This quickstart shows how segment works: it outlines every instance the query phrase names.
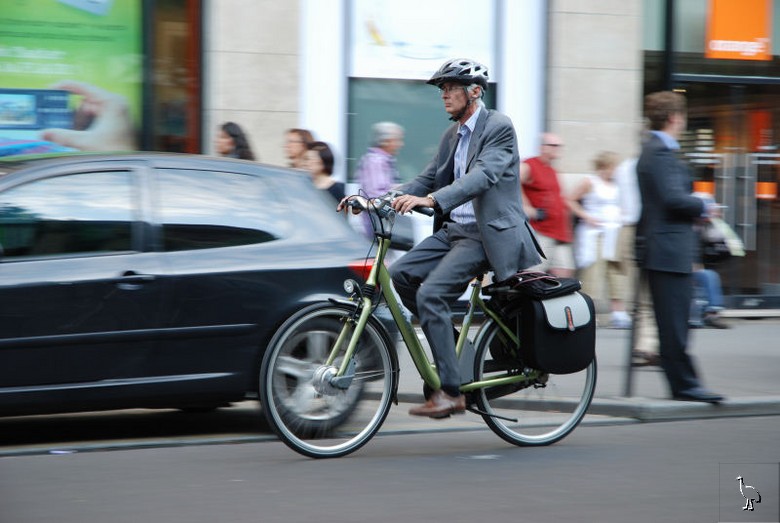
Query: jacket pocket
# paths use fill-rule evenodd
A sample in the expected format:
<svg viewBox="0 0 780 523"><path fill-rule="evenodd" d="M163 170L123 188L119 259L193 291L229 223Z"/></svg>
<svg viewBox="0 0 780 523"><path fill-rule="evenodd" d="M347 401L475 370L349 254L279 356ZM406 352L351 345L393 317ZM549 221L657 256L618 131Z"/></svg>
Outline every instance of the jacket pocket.
<svg viewBox="0 0 780 523"><path fill-rule="evenodd" d="M499 231L509 229L517 226L517 219L510 216L503 215L505 216L500 216L488 222L489 226Z"/></svg>

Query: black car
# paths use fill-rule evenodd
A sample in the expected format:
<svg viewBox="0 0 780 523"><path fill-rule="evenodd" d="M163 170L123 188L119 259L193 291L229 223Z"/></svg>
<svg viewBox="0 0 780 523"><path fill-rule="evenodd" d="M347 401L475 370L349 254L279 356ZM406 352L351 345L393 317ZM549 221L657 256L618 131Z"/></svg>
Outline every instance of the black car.
<svg viewBox="0 0 780 523"><path fill-rule="evenodd" d="M243 161L192 155L141 153L122 155L81 155L0 163L0 416L125 408L157 408L208 409L257 395L259 366L267 343L283 320L307 304L332 297L343 298L343 280L361 275L368 245L335 210L335 203L328 194L314 188L305 173Z"/></svg>

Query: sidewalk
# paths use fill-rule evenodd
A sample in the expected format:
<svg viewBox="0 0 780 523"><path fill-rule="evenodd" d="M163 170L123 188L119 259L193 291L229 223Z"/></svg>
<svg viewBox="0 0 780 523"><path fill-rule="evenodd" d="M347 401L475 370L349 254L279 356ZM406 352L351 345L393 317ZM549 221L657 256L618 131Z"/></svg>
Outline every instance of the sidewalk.
<svg viewBox="0 0 780 523"><path fill-rule="evenodd" d="M597 350L598 372L596 394L589 411L589 415L631 418L642 421L747 416L780 415L780 318L749 319L729 317L730 329L691 329L690 334L690 351L704 385L708 388L725 396L726 400L719 405L671 400L663 371L658 367L633 367L631 391L627 396L627 363L629 330L597 329ZM422 402L422 383L404 348L399 347L399 356L402 369L399 386L399 402Z"/></svg>

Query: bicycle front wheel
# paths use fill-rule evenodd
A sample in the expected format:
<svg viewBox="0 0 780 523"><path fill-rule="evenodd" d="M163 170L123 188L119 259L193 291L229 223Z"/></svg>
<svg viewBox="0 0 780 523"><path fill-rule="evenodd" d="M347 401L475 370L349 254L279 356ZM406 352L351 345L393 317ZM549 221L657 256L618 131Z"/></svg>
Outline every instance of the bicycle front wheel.
<svg viewBox="0 0 780 523"><path fill-rule="evenodd" d="M329 366L325 362L354 309L326 303L307 307L285 322L269 344L261 366L260 387L260 401L269 424L284 443L301 454L316 458L340 457L359 449L379 430L389 411L397 386L397 357L384 330L374 318L370 318L361 334L354 358L354 372L348 372L347 379L337 384L331 379L342 362L340 357Z"/></svg>
<svg viewBox="0 0 780 523"><path fill-rule="evenodd" d="M557 442L573 431L583 419L595 392L597 368L595 359L586 369L577 373L561 375L548 374L524 367L507 347L508 339L494 320L489 320L476 339L475 376L478 381L510 375L525 375L525 379L517 383L484 388L474 392L476 402L487 425L499 436L509 443L521 446L544 446Z"/></svg>

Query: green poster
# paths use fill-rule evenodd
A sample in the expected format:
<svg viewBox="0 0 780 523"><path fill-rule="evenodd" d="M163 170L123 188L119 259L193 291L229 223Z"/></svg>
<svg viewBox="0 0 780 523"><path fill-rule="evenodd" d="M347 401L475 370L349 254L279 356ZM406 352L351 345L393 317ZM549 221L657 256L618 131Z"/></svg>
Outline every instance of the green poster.
<svg viewBox="0 0 780 523"><path fill-rule="evenodd" d="M135 132L140 122L142 78L141 0L4 0L0 15L0 155L31 151L12 142L51 142L50 150L106 150L135 148ZM102 137L99 143L98 130Z"/></svg>

